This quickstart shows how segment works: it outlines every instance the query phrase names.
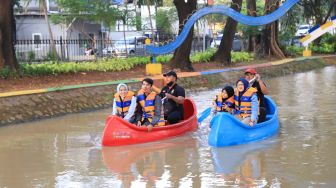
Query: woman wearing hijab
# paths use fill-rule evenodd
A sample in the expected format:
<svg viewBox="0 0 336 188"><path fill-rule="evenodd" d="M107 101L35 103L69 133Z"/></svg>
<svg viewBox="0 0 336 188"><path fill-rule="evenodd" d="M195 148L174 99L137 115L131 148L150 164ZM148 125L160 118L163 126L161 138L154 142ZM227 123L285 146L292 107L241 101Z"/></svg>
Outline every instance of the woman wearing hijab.
<svg viewBox="0 0 336 188"><path fill-rule="evenodd" d="M235 111L235 116L239 119L245 124L251 126L252 126L257 123L258 119L258 113L259 107L257 93L256 95L257 90L254 88L249 86L249 82L244 78L240 78L236 83L237 88L234 95Z"/></svg>
<svg viewBox="0 0 336 188"><path fill-rule="evenodd" d="M233 111L234 107L234 91L233 87L229 86L227 86L223 88L221 93L217 95L215 100L214 102L214 106L215 108L213 110L214 113L221 112L227 112L231 113Z"/></svg>
<svg viewBox="0 0 336 188"><path fill-rule="evenodd" d="M136 107L136 98L134 92L128 90L127 84L121 83L117 86L117 92L114 96L113 106L112 115L115 115L120 117L127 121L131 122L134 121L134 114Z"/></svg>

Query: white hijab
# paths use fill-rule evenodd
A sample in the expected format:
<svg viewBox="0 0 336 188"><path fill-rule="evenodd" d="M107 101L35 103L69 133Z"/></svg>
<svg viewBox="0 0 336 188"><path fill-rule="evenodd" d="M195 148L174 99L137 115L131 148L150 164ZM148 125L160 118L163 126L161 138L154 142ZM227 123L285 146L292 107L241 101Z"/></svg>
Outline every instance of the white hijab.
<svg viewBox="0 0 336 188"><path fill-rule="evenodd" d="M125 87L126 91L128 91L128 88L126 84L122 83L120 83L119 85L118 83L117 90L118 94L120 91L120 87Z"/></svg>

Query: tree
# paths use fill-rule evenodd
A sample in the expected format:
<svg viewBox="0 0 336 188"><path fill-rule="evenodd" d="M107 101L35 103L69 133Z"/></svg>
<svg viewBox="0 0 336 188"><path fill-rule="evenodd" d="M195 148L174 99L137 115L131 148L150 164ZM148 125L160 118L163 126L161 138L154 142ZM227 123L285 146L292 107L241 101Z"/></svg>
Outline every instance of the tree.
<svg viewBox="0 0 336 188"><path fill-rule="evenodd" d="M118 19L121 20L123 10L119 10L114 6L113 1L109 0L92 0L88 1L78 0L57 0L58 7L62 10L61 14L53 14L51 17L52 22L65 25L65 28L69 28L71 24L77 20L78 21L91 21L96 23L103 24L106 28L110 28L115 25L115 24ZM90 35L84 30L84 26L85 22L82 22L83 27L79 27L81 33L88 41L94 47L96 42L95 37ZM82 23L78 22L76 23Z"/></svg>
<svg viewBox="0 0 336 188"><path fill-rule="evenodd" d="M140 0L137 2L138 6L145 5L147 6L147 8L149 15L150 28L152 33L153 41L154 43L155 41L155 33L152 21L152 15L150 7L152 5L154 5L156 14L157 12L157 8L158 6L162 6L163 5L163 1L161 0Z"/></svg>
<svg viewBox="0 0 336 188"><path fill-rule="evenodd" d="M279 31L278 24L278 20L274 22L266 25L264 28L261 39L259 45L260 49L259 54L263 55L267 55L269 56L273 55L281 59L284 59L285 57L284 53L282 51L279 46L278 41L278 29ZM279 2L276 0L266 0L265 5L265 14L269 14L275 11L279 6Z"/></svg>
<svg viewBox="0 0 336 188"><path fill-rule="evenodd" d="M333 10L336 5L336 1L334 0L303 0L299 3L304 7L304 11L305 17L310 18L314 20L316 24L324 24L331 15L331 14Z"/></svg>
<svg viewBox="0 0 336 188"><path fill-rule="evenodd" d="M0 11L0 70L5 67L9 67L11 70L18 71L19 67L18 62L15 55L14 44L14 35L16 32L15 25L14 10L14 6L16 2L12 0L4 0L1 2Z"/></svg>
<svg viewBox="0 0 336 188"><path fill-rule="evenodd" d="M321 25L327 22L328 19L336 6L336 0L303 0L299 3L303 6L304 10L304 16L310 20L314 20L315 24L317 25L317 24ZM320 40L320 38L314 41L315 44L319 44Z"/></svg>
<svg viewBox="0 0 336 188"><path fill-rule="evenodd" d="M52 22L59 24L63 24L66 26L70 25L73 21L78 20L85 20L92 21L96 23L101 23L108 28L114 26L118 17L120 12L113 6L113 2L108 0L92 0L88 1L78 0L57 0L58 7L62 10L61 14L53 14L51 17ZM82 30L81 31L82 34L91 39L89 35Z"/></svg>
<svg viewBox="0 0 336 188"><path fill-rule="evenodd" d="M193 69L190 58L191 47L193 38L193 27L192 27L187 37L182 44L182 45L175 50L173 58L169 61L169 66L172 68L179 68L182 70L189 71L193 71ZM187 0L185 3L185 0L174 0L174 4L176 8L179 20L179 32L180 34L182 30L184 25L184 21L192 14L195 9L196 11L197 0Z"/></svg>
<svg viewBox="0 0 336 188"><path fill-rule="evenodd" d="M247 15L254 17L258 16L257 15L257 7L256 0L246 0L247 2ZM247 50L251 52L255 50L255 31L254 33L253 31L249 33L248 40L248 45Z"/></svg>
<svg viewBox="0 0 336 188"><path fill-rule="evenodd" d="M227 20L223 33L223 38L222 36L221 42L217 50L214 55L213 60L216 62L228 65L231 64L231 53L233 41L235 34L237 26L237 22L231 18L229 17L228 16ZM240 12L242 5L242 0L233 0L231 4L231 8L239 12Z"/></svg>
<svg viewBox="0 0 336 188"><path fill-rule="evenodd" d="M172 9L174 8L169 8L171 9L158 9L157 13L156 14L156 23L157 29L160 33L161 34L165 35L169 35L173 33L173 27L172 29L173 23L173 22L179 18L177 16L175 10Z"/></svg>
<svg viewBox="0 0 336 188"><path fill-rule="evenodd" d="M116 18L117 20L121 20L123 24L123 35L125 47L126 54L126 58L128 55L128 51L127 47L126 34L125 26L128 25L136 25L136 18L135 18L130 15L130 11L128 11L128 6L127 4L123 5L125 6L124 9L118 9L117 12Z"/></svg>
<svg viewBox="0 0 336 188"><path fill-rule="evenodd" d="M49 37L51 38L49 38L51 45L51 51L52 57L56 60L60 60L60 58L57 52L54 37L52 32L51 27L49 20L48 10L46 0L38 0L40 8L43 13L48 29ZM27 6L33 1L31 0L25 0L27 1L26 6Z"/></svg>

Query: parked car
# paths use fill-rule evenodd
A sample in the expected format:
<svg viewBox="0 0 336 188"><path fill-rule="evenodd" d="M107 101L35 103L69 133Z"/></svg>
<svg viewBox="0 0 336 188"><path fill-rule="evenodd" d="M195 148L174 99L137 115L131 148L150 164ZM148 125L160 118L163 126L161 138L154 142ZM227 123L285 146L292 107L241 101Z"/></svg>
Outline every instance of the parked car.
<svg viewBox="0 0 336 188"><path fill-rule="evenodd" d="M299 47L303 47L302 42L301 44L300 39L303 37L296 36L298 37L293 37L290 42L290 45L293 46Z"/></svg>
<svg viewBox="0 0 336 188"><path fill-rule="evenodd" d="M305 25L299 25L298 29L295 34L295 36L303 36L309 33L307 32L313 27L307 24L303 24Z"/></svg>
<svg viewBox="0 0 336 188"><path fill-rule="evenodd" d="M133 36L129 37L126 37L125 40L119 40L115 41L113 45L103 49L103 54L105 55L122 56L126 55L126 53L129 55L143 55L145 52L144 46L145 44L145 40L148 38L145 36ZM127 52L126 51L127 48Z"/></svg>
<svg viewBox="0 0 336 188"><path fill-rule="evenodd" d="M232 48L233 51L241 51L242 49L243 43L241 39L236 35L234 38ZM211 42L210 47L217 47L219 46L223 35L219 35Z"/></svg>

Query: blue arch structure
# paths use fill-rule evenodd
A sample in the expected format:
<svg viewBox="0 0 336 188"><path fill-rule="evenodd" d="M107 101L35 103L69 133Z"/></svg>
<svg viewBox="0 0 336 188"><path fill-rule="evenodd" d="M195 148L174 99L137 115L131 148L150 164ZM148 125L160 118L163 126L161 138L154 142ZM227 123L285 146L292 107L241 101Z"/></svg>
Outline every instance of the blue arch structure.
<svg viewBox="0 0 336 188"><path fill-rule="evenodd" d="M336 28L336 15L330 18L331 21L329 21L322 25L317 25L312 28L308 31L308 34L304 37L300 39L300 41L304 47L308 47L309 44L316 39L330 31Z"/></svg>
<svg viewBox="0 0 336 188"><path fill-rule="evenodd" d="M205 7L199 10L192 15L185 24L183 29L181 33L177 36L176 40L166 45L158 47L151 45L146 46L147 53L155 55L159 55L168 53L174 50L180 46L187 37L191 28L197 20L209 14L219 14L226 15L230 17L236 21L246 25L254 26L258 26L267 24L277 20L281 17L291 8L301 0L288 0L275 11L270 14L262 16L255 17L244 15L226 6L221 5L211 6Z"/></svg>
<svg viewBox="0 0 336 188"><path fill-rule="evenodd" d="M120 5L124 3L124 1L122 0L112 0L112 3L116 5Z"/></svg>

